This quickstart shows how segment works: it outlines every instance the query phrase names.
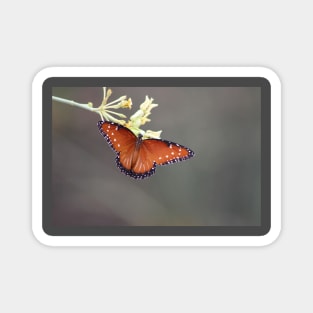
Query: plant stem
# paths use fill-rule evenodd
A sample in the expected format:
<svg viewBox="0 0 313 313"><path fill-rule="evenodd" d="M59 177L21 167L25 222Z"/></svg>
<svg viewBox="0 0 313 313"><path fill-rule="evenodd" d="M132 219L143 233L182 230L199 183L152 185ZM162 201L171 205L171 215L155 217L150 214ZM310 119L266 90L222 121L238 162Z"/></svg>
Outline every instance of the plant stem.
<svg viewBox="0 0 313 313"><path fill-rule="evenodd" d="M75 102L75 101L62 98L58 97L52 96L52 100L66 104L67 104L81 108L95 113L96 109L92 107L90 103L85 103L87 104L81 103Z"/></svg>

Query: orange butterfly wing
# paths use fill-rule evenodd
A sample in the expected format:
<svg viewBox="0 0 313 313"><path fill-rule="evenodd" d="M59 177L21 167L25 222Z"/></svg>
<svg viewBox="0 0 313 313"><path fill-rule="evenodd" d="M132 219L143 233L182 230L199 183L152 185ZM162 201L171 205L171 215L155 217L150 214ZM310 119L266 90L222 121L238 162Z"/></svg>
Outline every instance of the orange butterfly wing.
<svg viewBox="0 0 313 313"><path fill-rule="evenodd" d="M191 158L194 154L194 152L188 148L170 141L158 139L147 139L143 140L135 135L128 129L116 123L106 122L101 121L97 123L101 133L105 138L113 150L117 153L116 162L121 171L130 176L136 179L142 179L153 175L155 172L156 165L163 165L170 164Z"/></svg>
<svg viewBox="0 0 313 313"><path fill-rule="evenodd" d="M136 145L137 137L128 129L116 123L104 122L100 121L98 124L99 129L101 133L105 138L113 150L117 153L116 162L118 166L121 170L124 169L127 171L131 170L133 159L133 152Z"/></svg>
<svg viewBox="0 0 313 313"><path fill-rule="evenodd" d="M149 152L149 157L154 160L157 165L165 165L174 163L185 160L190 158L195 154L192 150L176 143L165 140L159 139L145 139L142 144Z"/></svg>
<svg viewBox="0 0 313 313"><path fill-rule="evenodd" d="M118 153L133 148L136 142L137 138L130 130L123 126L116 123L99 121L98 123L98 127L101 133L105 138L113 150Z"/></svg>

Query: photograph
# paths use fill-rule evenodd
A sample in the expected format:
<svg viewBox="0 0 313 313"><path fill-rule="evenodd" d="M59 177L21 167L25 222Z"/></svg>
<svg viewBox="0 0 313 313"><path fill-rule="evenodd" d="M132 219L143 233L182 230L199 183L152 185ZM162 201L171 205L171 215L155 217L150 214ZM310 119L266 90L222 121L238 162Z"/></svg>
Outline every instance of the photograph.
<svg viewBox="0 0 313 313"><path fill-rule="evenodd" d="M261 87L246 86L224 87L215 86L187 87L116 87L112 86L94 87L80 87L54 86L52 90L52 100L51 141L52 145L51 192L51 222L56 227L151 226L260 226L261 222Z"/></svg>

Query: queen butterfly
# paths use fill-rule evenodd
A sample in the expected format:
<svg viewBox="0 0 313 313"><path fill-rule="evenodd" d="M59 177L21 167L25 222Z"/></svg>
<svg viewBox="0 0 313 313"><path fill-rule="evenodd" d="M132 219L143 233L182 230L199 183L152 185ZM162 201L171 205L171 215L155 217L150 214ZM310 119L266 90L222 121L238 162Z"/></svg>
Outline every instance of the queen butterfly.
<svg viewBox="0 0 313 313"><path fill-rule="evenodd" d="M159 139L142 139L142 135L137 136L129 129L119 124L105 121L99 121L97 125L100 131L111 147L116 153L116 163L121 172L136 179L143 179L154 174L155 172L156 165L165 165L174 163L188 159L194 156L194 152L188 148L170 141Z"/></svg>

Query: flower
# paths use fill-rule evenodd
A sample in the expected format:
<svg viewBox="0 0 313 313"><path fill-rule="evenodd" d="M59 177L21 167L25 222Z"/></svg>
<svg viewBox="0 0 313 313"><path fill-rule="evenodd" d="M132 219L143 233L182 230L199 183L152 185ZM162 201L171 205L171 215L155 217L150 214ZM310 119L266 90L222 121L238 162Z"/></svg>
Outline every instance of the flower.
<svg viewBox="0 0 313 313"><path fill-rule="evenodd" d="M104 92L103 100L100 106L98 108L91 109L100 115L102 120L112 121L130 129L136 136L142 135L144 139L151 138L159 139L162 131L155 131L149 130L145 131L139 128L152 120L147 116L150 116L152 109L158 106L158 104L153 103L153 99L146 96L145 101L141 104L139 109L132 115L130 117L128 121L124 120L127 118L124 114L114 111L121 108L125 108L132 109L132 102L131 98L127 98L125 95L113 101L108 103L108 99L112 94L112 90L105 87L103 87L103 94ZM93 107L92 103L88 103L88 106Z"/></svg>
<svg viewBox="0 0 313 313"><path fill-rule="evenodd" d="M108 89L108 91L106 91L106 87L103 87L103 91L104 95L103 100L100 106L93 111L97 112L101 116L102 120L106 120L114 122L123 125L127 122L124 120L120 120L111 115L114 115L121 118L128 118L124 114L113 111L111 109L127 108L131 109L132 105L132 101L131 98L127 99L126 100L127 96L123 96L109 103L107 103L108 100L112 93L112 89Z"/></svg>
<svg viewBox="0 0 313 313"><path fill-rule="evenodd" d="M162 130L156 131L147 130L143 136L143 139L151 138L156 139L160 139L160 137Z"/></svg>
<svg viewBox="0 0 313 313"><path fill-rule="evenodd" d="M152 120L147 117L151 114L152 109L158 106L158 104L153 103L153 98L148 98L150 97L146 96L145 101L140 105L140 109L135 112L130 118L129 120L124 126L128 128L132 131L138 136L140 134L145 138L154 138L159 139L162 131L150 131L152 130L145 131L139 128L141 126Z"/></svg>

